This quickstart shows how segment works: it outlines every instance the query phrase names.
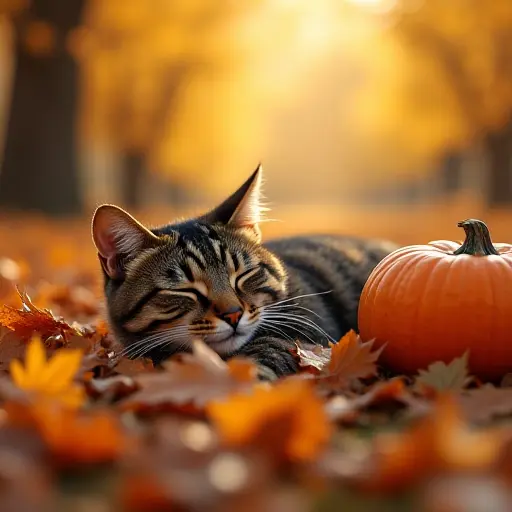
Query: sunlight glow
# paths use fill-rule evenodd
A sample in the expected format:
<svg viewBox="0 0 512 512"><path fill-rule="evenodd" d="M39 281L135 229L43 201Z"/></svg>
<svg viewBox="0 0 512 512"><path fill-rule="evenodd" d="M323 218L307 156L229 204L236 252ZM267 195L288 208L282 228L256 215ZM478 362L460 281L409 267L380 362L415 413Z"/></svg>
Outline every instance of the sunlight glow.
<svg viewBox="0 0 512 512"><path fill-rule="evenodd" d="M381 13L385 13L389 12L397 6L398 0L347 0L347 2L366 8L370 9L375 12Z"/></svg>

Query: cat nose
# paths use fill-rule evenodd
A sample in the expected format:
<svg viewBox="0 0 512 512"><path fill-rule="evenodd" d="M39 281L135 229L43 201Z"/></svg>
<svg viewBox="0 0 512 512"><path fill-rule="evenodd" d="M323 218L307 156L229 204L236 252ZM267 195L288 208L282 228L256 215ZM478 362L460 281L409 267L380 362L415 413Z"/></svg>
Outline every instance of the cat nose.
<svg viewBox="0 0 512 512"><path fill-rule="evenodd" d="M232 327L233 327L235 330L243 314L243 309L237 306L235 306L223 312L218 314L218 317L227 323Z"/></svg>

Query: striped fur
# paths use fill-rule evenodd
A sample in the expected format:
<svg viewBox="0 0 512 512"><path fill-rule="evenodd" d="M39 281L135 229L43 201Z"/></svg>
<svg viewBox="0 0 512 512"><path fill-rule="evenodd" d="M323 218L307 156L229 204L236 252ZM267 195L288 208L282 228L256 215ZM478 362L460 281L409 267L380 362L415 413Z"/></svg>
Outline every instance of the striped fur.
<svg viewBox="0 0 512 512"><path fill-rule="evenodd" d="M294 373L298 367L292 353L296 340L325 345L337 340L350 329L357 329L357 304L365 281L376 264L396 246L392 243L339 236L320 235L285 238L262 243L258 224L261 217L261 169L258 169L236 192L217 208L200 217L149 230L117 206L104 205L96 211L93 221L93 236L103 270L109 321L114 332L125 346L125 354L131 357L148 356L157 364L177 352L189 350L193 338L200 337L224 358L239 354L254 358L260 364L262 377L278 376Z"/></svg>

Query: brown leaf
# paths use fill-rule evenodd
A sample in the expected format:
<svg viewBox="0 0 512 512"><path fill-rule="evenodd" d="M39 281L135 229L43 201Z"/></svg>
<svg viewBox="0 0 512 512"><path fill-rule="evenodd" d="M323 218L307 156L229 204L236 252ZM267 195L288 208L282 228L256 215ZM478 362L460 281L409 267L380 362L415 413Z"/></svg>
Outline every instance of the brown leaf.
<svg viewBox="0 0 512 512"><path fill-rule="evenodd" d="M154 366L151 360L145 358L137 359L132 359L122 358L112 362L113 366L113 370L121 375L133 377L140 374L145 373L154 372L155 370Z"/></svg>
<svg viewBox="0 0 512 512"><path fill-rule="evenodd" d="M480 388L467 390L458 395L458 400L464 412L467 419L476 423L485 423L497 418L511 416L512 414L512 389L508 388L496 388L488 383Z"/></svg>
<svg viewBox="0 0 512 512"><path fill-rule="evenodd" d="M55 318L49 310L41 309L37 308L32 302L26 293L19 292L22 303L22 310L7 306L0 307L0 324L16 333L21 339L29 339L35 331L45 339L51 336L69 334L79 334L75 329L65 322Z"/></svg>
<svg viewBox="0 0 512 512"><path fill-rule="evenodd" d="M352 422L356 419L361 411L368 408L377 406L390 408L395 407L403 408L407 406L412 398L408 392L402 379L397 378L389 381L378 382L367 392L362 395L351 398L341 395L335 396L328 401L325 406L327 414L332 421L341 422Z"/></svg>
<svg viewBox="0 0 512 512"><path fill-rule="evenodd" d="M473 432L464 421L462 413L452 395L440 395L437 399L434 407L430 413L404 432L378 435L373 442L373 451L367 462L366 466L357 479L361 488L366 491L395 492L408 489L419 482L436 474L452 471L489 471L498 459L506 438L501 431Z"/></svg>
<svg viewBox="0 0 512 512"><path fill-rule="evenodd" d="M296 344L297 355L299 358L299 365L307 371L315 374L319 374L329 362L331 355L331 348L325 348L318 345L313 345L310 350Z"/></svg>
<svg viewBox="0 0 512 512"><path fill-rule="evenodd" d="M376 375L377 371L377 367L376 362L384 347L372 352L373 340L366 342L362 342L359 336L352 329L336 344L332 346L331 357L328 366L324 368L321 375L322 379L322 384L333 390L338 390L349 387L351 383L356 382L360 379L370 377Z"/></svg>
<svg viewBox="0 0 512 512"><path fill-rule="evenodd" d="M89 396L96 399L102 398L102 402L119 400L130 395L139 389L138 385L134 380L134 379L126 375L117 375L112 377L101 379L91 379L85 381L85 388Z"/></svg>
<svg viewBox="0 0 512 512"><path fill-rule="evenodd" d="M463 389L472 381L472 377L468 376L467 361L468 355L466 351L460 358L456 358L448 364L440 361L433 363L428 366L427 370L419 370L419 374L415 381L416 388L420 390L422 389L438 391L457 391Z"/></svg>
<svg viewBox="0 0 512 512"><path fill-rule="evenodd" d="M123 409L149 413L161 410L185 410L192 413L199 413L208 401L226 396L230 393L249 388L251 384L255 382L256 368L250 369L246 361L238 362L233 358L228 365L216 353L200 341L194 341L193 346L193 354L182 354L178 360L171 360L163 364L165 371L135 375L134 380L141 389L121 403Z"/></svg>

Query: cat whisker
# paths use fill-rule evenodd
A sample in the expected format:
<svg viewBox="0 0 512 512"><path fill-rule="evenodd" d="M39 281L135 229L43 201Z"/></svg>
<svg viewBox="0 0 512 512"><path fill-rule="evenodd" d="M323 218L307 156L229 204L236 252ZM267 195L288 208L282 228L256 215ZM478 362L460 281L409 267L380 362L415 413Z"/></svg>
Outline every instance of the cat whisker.
<svg viewBox="0 0 512 512"><path fill-rule="evenodd" d="M300 324L311 329L314 329L331 341L335 343L337 341L331 336L322 328L312 320L310 318L289 313L282 312L278 312L274 313L270 312L265 315L269 318L287 320L291 322L295 322Z"/></svg>
<svg viewBox="0 0 512 512"><path fill-rule="evenodd" d="M275 306L289 302L293 300L297 300L297 299L315 296L327 294L332 292L332 290L328 290L328 291L313 293L308 294L304 294L289 298L274 303L270 305L271 306ZM262 305L264 306L260 306L256 309L260 309L270 307L268 306Z"/></svg>
<svg viewBox="0 0 512 512"><path fill-rule="evenodd" d="M165 339L158 343L155 343L151 346L146 348L142 353L140 357L152 350L160 346L165 346L170 345L177 340L183 339L182 335L178 336L175 336L169 339ZM178 345L172 352L176 353L181 351L188 346L188 341L182 341Z"/></svg>
<svg viewBox="0 0 512 512"><path fill-rule="evenodd" d="M315 344L314 340L302 331L292 324L291 324L289 319L288 321L280 319L270 320L266 318L263 320L271 325L277 325L292 329L297 332L311 341L311 343Z"/></svg>
<svg viewBox="0 0 512 512"><path fill-rule="evenodd" d="M334 342L336 341L320 326L314 321L309 317L298 314L283 312L277 312L278 315L284 316L286 318L292 319L302 323L307 323L306 324L322 333L329 338ZM270 314L276 314L271 312Z"/></svg>
<svg viewBox="0 0 512 512"><path fill-rule="evenodd" d="M171 337L165 337L161 339L157 339L153 341L153 342L149 344L139 348L135 353L131 354L132 357L142 357L149 352L154 349L160 346L169 345L173 342L179 339L182 339L183 333L177 333ZM179 346L181 347L186 345L186 342L184 342Z"/></svg>
<svg viewBox="0 0 512 512"><path fill-rule="evenodd" d="M176 327L163 331L155 332L141 339L122 350L119 355L122 357L132 357L139 352L139 350L149 344L150 345L155 341L162 339L182 335L188 331L188 326L176 326Z"/></svg>
<svg viewBox="0 0 512 512"><path fill-rule="evenodd" d="M301 306L298 304L287 304L283 305L271 305L266 307L265 310L273 311L274 310L280 310L283 308L295 308L304 310L309 312L314 315L320 319L322 319L322 318L319 314L312 310L308 308Z"/></svg>
<svg viewBox="0 0 512 512"><path fill-rule="evenodd" d="M260 326L265 328L282 336L287 339L291 340L294 339L282 330L279 328L275 326L280 324L276 323L275 323L269 320L267 320L267 322L260 324Z"/></svg>
<svg viewBox="0 0 512 512"><path fill-rule="evenodd" d="M169 333L163 332L161 333L156 333L152 335L143 338L130 345L122 350L118 355L122 357L126 357L133 352L137 352L138 348L146 345L157 339L168 336Z"/></svg>

